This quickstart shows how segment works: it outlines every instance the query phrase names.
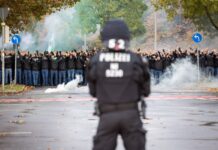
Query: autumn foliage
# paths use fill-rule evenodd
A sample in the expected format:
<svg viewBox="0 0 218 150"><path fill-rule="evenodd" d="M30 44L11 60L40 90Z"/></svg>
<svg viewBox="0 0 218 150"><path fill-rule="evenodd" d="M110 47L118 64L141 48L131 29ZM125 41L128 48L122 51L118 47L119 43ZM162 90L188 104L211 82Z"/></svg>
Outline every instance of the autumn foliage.
<svg viewBox="0 0 218 150"><path fill-rule="evenodd" d="M9 14L6 20L6 24L12 29L12 32L15 32L24 30L30 26L32 22L40 20L40 19L46 15L59 10L64 7L70 7L74 5L78 0L0 0L0 7L9 7L9 10L10 8Z"/></svg>

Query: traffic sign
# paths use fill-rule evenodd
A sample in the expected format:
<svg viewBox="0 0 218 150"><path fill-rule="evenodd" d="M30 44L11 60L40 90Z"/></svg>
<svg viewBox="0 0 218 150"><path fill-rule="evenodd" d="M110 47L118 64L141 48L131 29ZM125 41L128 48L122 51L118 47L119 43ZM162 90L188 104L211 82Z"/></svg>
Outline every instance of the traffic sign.
<svg viewBox="0 0 218 150"><path fill-rule="evenodd" d="M18 45L16 44L20 44L21 40L21 37L18 35L16 34L12 36L12 43Z"/></svg>
<svg viewBox="0 0 218 150"><path fill-rule="evenodd" d="M203 36L199 33L195 33L192 37L192 39L195 43L199 43L203 40Z"/></svg>
<svg viewBox="0 0 218 150"><path fill-rule="evenodd" d="M203 39L203 36L199 33L195 33L194 35L193 33L192 39L196 44L200 43ZM199 48L197 51L197 61L198 75L198 83L200 80L200 66L199 53Z"/></svg>

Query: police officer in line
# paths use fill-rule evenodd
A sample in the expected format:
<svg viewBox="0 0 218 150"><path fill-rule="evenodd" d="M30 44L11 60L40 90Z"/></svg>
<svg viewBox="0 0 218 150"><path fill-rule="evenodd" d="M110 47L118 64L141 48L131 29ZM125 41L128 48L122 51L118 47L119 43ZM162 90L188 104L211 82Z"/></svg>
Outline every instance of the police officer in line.
<svg viewBox="0 0 218 150"><path fill-rule="evenodd" d="M150 93L150 77L147 66L139 55L127 50L130 42L130 33L127 25L122 20L112 20L107 22L101 33L102 41L107 49L107 51L101 52L92 57L88 66L87 77L90 94L97 99L98 104L100 121L97 129L97 133L94 137L93 150L115 150L117 143L117 136L121 135L124 142L124 147L128 150L145 150L145 144L146 140L145 138L146 132L143 128L138 107L141 95L147 97Z"/></svg>

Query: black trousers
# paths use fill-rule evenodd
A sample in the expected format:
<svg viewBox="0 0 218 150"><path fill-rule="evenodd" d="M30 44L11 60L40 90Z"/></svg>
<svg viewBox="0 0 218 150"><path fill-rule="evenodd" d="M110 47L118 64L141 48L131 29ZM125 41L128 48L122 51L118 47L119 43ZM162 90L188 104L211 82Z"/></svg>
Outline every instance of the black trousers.
<svg viewBox="0 0 218 150"><path fill-rule="evenodd" d="M142 124L138 110L127 110L123 111L109 112L101 115L100 118L99 124L97 129L97 133L94 137L94 143L93 150L114 150L116 149L117 141L117 136L120 134L123 140L124 146L126 150L145 150L146 144L146 132L143 128L143 124Z"/></svg>

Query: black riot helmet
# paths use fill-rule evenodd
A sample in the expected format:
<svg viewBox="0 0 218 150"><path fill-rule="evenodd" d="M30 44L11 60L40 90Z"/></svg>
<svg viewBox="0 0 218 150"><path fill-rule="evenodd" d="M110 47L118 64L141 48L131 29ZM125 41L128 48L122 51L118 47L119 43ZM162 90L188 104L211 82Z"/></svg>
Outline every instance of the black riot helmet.
<svg viewBox="0 0 218 150"><path fill-rule="evenodd" d="M106 47L111 50L118 51L127 49L129 45L130 37L130 33L129 29L127 25L124 21L120 20L111 20L107 22L106 23L101 33L101 39L105 46Z"/></svg>

